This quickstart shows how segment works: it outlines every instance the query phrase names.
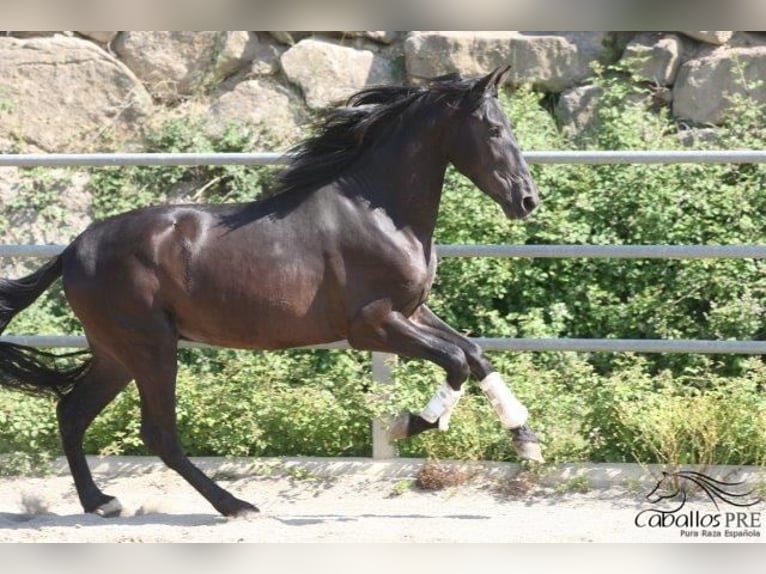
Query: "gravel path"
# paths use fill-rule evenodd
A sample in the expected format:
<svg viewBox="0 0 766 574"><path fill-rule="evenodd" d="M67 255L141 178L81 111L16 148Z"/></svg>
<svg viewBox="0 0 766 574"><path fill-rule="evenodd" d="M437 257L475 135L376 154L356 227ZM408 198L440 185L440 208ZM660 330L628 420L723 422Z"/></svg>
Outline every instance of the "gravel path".
<svg viewBox="0 0 766 574"><path fill-rule="evenodd" d="M203 468L224 487L259 506L262 512L254 517L229 519L220 516L178 476L157 463L128 460L101 468L96 463L94 475L107 492L119 496L126 510L123 516L110 519L82 514L70 476L64 474L41 478L0 478L0 542L420 542L622 542L626 541L707 542L712 538L683 536L680 528L638 528L634 522L637 513L649 507L643 490L630 493L626 487L596 488L583 492L573 492L587 487L586 482L574 480L547 487L503 471L456 474L461 484L431 491L422 490L413 483L421 464L401 464L396 472L375 470L375 465L353 466L323 476L316 468L275 464L247 469L219 464ZM687 504L687 509L711 512L710 503L702 500ZM736 541L764 542L766 530L762 525L757 536L741 537Z"/></svg>

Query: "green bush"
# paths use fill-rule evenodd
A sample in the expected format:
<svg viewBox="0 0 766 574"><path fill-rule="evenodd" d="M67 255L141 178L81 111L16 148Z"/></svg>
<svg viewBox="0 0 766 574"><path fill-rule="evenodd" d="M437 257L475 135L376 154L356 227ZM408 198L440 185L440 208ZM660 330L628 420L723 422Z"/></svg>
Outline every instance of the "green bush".
<svg viewBox="0 0 766 574"><path fill-rule="evenodd" d="M136 208L168 202L189 201L216 203L249 201L260 196L271 183L275 169L270 166L225 165L221 166L183 166L169 167L147 166L92 168L89 188L93 196L93 212L95 218L100 219ZM223 153L248 151L258 135L251 130L232 124L227 125L220 136L206 136L202 122L183 119L171 119L162 124L156 131L147 133L145 152Z"/></svg>
<svg viewBox="0 0 766 574"><path fill-rule="evenodd" d="M311 455L316 456L369 456L371 452L369 433L372 412L367 405L370 381L369 364L359 353L322 351L313 352L303 351L262 353L188 350L182 352L183 365L178 376L177 399L177 423L182 444L189 455L202 456L222 455L241 456ZM133 386L115 400L95 422L88 434L86 447L89 451L113 454L148 454L140 438L140 411L137 390Z"/></svg>
<svg viewBox="0 0 766 574"><path fill-rule="evenodd" d="M646 360L633 357L609 377L597 381L589 393L588 427L592 446L591 459L615 461L668 462L680 464L766 464L766 442L763 430L766 423L766 402L764 398L766 367L761 360L749 360L743 377L720 377L703 373L676 378L668 370L656 375L648 374Z"/></svg>

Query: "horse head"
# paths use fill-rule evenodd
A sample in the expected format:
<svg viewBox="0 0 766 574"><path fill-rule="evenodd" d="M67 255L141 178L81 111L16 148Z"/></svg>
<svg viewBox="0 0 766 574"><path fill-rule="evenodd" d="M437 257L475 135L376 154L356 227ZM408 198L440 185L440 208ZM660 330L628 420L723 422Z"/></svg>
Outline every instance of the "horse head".
<svg viewBox="0 0 766 574"><path fill-rule="evenodd" d="M498 89L510 69L510 65L496 69L487 75L476 80L453 111L455 122L448 145L450 161L462 174L466 176L480 189L500 205L507 217L515 219L527 217L537 207L540 201L536 185L514 135L511 125L498 99Z"/></svg>

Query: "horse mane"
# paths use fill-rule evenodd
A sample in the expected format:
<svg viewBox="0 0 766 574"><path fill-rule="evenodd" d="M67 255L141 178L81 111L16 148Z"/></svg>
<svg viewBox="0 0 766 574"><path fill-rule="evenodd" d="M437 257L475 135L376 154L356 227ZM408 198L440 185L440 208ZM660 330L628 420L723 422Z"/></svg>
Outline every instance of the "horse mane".
<svg viewBox="0 0 766 574"><path fill-rule="evenodd" d="M478 97L473 102L470 97L476 80L464 79L456 73L429 79L426 86L376 86L364 89L350 96L344 105L322 111L313 127L314 135L302 141L287 152L291 159L288 165L277 177L275 194L302 189L316 188L338 178L348 167L356 161L365 149L388 128L398 123L406 112L416 107L446 101L453 105L467 104L473 106L479 105Z"/></svg>

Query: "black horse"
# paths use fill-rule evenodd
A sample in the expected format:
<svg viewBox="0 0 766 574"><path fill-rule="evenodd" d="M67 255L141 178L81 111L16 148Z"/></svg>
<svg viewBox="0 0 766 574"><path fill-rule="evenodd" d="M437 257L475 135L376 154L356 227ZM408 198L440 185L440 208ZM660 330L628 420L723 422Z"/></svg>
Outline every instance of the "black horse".
<svg viewBox="0 0 766 574"><path fill-rule="evenodd" d="M236 515L258 509L219 487L188 460L178 441L175 418L175 388L179 339L241 349L281 349L347 340L352 348L385 352L432 361L446 370L446 379L421 414L403 413L391 427L392 438L404 438L432 428L445 429L464 382L471 374L480 381L521 457L540 458L537 438L526 424L527 414L477 346L442 322L425 304L435 275L436 261L432 241L446 168L451 163L501 206L508 218L525 218L539 203L537 190L496 96L508 67L471 80L452 75L432 80L427 86L375 87L354 94L344 106L326 112L315 135L297 146L273 196L246 204L160 206L132 211L91 225L54 259L33 274L17 280L0 280L0 332L61 275L67 300L84 327L90 349L87 363L72 369L55 368L49 353L6 343L0 344L0 385L33 392L54 392L59 398L57 413L63 446L84 511L108 516L120 513L120 503L95 485L82 449L83 434L96 416L133 379L141 399L141 435L147 447L198 490L222 515Z"/></svg>

